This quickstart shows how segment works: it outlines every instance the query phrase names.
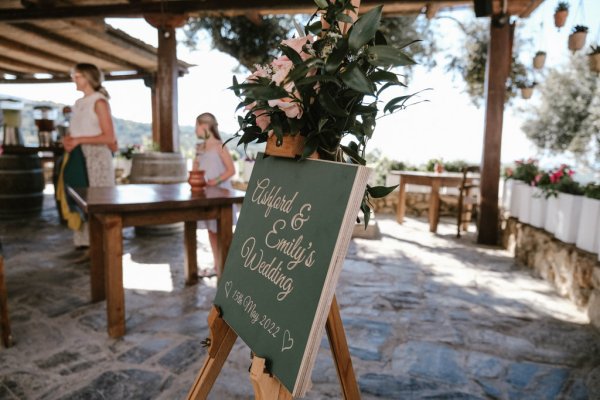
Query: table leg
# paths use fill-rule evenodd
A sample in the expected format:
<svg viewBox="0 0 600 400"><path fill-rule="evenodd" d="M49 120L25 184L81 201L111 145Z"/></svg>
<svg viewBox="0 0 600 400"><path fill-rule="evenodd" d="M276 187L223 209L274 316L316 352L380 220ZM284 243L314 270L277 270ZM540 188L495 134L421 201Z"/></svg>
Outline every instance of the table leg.
<svg viewBox="0 0 600 400"><path fill-rule="evenodd" d="M217 250L216 259L217 265L215 265L215 269L219 278L222 272L231 243L232 237L232 223L233 206L231 205L220 206L219 213L219 217L217 221Z"/></svg>
<svg viewBox="0 0 600 400"><path fill-rule="evenodd" d="M430 200L429 211L428 215L429 215L430 232L437 232L437 228L439 219L439 210L440 198L439 194L440 186L440 181L437 179L432 180Z"/></svg>
<svg viewBox="0 0 600 400"><path fill-rule="evenodd" d="M198 278L197 247L197 239L196 235L197 223L196 221L185 221L184 226L185 263L185 281L186 285L192 285L198 283Z"/></svg>
<svg viewBox="0 0 600 400"><path fill-rule="evenodd" d="M107 282L106 288L107 292L107 321L108 333L110 337L115 338L122 337L125 333L125 308L123 278L122 252L123 248L122 231L122 218L118 215L107 215L103 218L104 232L104 245L106 276Z"/></svg>
<svg viewBox="0 0 600 400"><path fill-rule="evenodd" d="M102 224L96 215L90 215L89 218L90 242L90 272L91 294L91 301L94 302L102 301L106 298L105 287L105 261L103 247L104 247L103 230Z"/></svg>
<svg viewBox="0 0 600 400"><path fill-rule="evenodd" d="M405 206L406 196L406 182L400 176L399 197L397 207L397 222L401 224L403 221L405 213L405 209L406 205Z"/></svg>

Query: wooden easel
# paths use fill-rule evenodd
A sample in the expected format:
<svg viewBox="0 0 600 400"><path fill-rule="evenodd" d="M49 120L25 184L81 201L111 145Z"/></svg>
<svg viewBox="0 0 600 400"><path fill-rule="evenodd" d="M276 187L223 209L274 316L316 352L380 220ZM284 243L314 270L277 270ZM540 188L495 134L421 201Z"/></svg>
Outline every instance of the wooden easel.
<svg viewBox="0 0 600 400"><path fill-rule="evenodd" d="M187 400L202 400L206 399L221 369L238 336L221 317L218 309L214 305L208 317L210 333L208 354L200 371L188 395ZM349 400L360 400L360 393L353 369L337 301L334 295L326 323L326 330L344 399ZM290 392L274 377L265 370L265 359L254 355L250 371L250 377L254 390L256 400L289 400L293 398Z"/></svg>

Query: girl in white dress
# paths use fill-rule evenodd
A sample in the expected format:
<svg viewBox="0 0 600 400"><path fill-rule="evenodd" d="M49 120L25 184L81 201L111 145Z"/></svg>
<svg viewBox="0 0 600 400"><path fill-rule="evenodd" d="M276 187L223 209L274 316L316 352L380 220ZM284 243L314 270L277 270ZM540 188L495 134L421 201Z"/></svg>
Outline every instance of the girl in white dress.
<svg viewBox="0 0 600 400"><path fill-rule="evenodd" d="M215 117L210 113L203 113L198 116L196 120L196 128L195 132L198 139L203 140L196 146L196 156L193 163L192 170L205 170L205 178L207 182L207 186L215 186L228 189L232 189L230 179L235 173L235 168L230 154L226 147L224 147L218 130L218 123ZM208 230L208 235L213 255L213 265L216 265L215 255L217 251L217 229L216 220L210 220L208 221L199 221L198 226L199 228ZM235 209L234 211L234 224L235 222Z"/></svg>

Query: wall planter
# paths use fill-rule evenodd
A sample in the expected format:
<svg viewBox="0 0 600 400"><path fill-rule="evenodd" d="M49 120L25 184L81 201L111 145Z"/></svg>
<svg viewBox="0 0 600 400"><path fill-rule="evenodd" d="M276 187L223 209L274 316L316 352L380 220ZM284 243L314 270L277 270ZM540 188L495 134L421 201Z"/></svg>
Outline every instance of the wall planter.
<svg viewBox="0 0 600 400"><path fill-rule="evenodd" d="M533 65L534 69L541 69L544 67L546 59L546 53L544 52L538 51L534 57L533 60Z"/></svg>
<svg viewBox="0 0 600 400"><path fill-rule="evenodd" d="M598 233L598 229L600 221L600 200L587 197L584 197L582 201L581 210L579 221L576 242L577 247L583 250L594 253L598 252L600 244L600 236Z"/></svg>
<svg viewBox="0 0 600 400"><path fill-rule="evenodd" d="M513 188L515 180L513 179L505 179L504 182L503 186L502 199L502 206L505 211L510 211L511 202L511 198L513 193Z"/></svg>
<svg viewBox="0 0 600 400"><path fill-rule="evenodd" d="M559 193L558 198L558 206L556 230L554 233L556 238L566 243L575 243L577 236L580 215L581 213L582 202L584 197L580 195L575 195L564 193Z"/></svg>
<svg viewBox="0 0 600 400"><path fill-rule="evenodd" d="M520 194L521 188L528 186L522 181L516 180L512 180L513 182L512 187L512 191L510 203L510 216L517 218L519 218Z"/></svg>
<svg viewBox="0 0 600 400"><path fill-rule="evenodd" d="M531 219L531 202L533 191L533 187L525 184L519 189L519 204L518 208L519 216L518 218L520 222L529 224Z"/></svg>
<svg viewBox="0 0 600 400"><path fill-rule="evenodd" d="M533 93L533 87L525 87L521 88L521 94L523 99L529 99L532 97Z"/></svg>
<svg viewBox="0 0 600 400"><path fill-rule="evenodd" d="M555 233L558 219L558 198L554 196L547 197L546 208L546 215L544 225L544 229L548 232L553 234Z"/></svg>
<svg viewBox="0 0 600 400"><path fill-rule="evenodd" d="M543 229L545 224L546 216L546 210L548 202L544 194L540 188L535 187L532 191L530 210L530 224L535 227Z"/></svg>

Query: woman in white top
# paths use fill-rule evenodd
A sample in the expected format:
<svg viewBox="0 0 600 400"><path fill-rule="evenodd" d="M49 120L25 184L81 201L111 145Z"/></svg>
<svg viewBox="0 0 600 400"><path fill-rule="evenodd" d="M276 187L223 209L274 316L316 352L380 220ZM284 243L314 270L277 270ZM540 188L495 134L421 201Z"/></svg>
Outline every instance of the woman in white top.
<svg viewBox="0 0 600 400"><path fill-rule="evenodd" d="M102 85L103 76L101 71L94 64L80 63L74 67L71 76L76 85L77 90L83 92L84 96L76 101L72 109L72 114L70 124L70 134L64 138L63 143L66 152L70 152L79 145L85 157L85 164L89 187L115 186L115 178L112 155L118 148L110 108L108 101L109 96L106 90ZM89 246L89 236L87 223L83 223L75 232L74 240L76 247Z"/></svg>

